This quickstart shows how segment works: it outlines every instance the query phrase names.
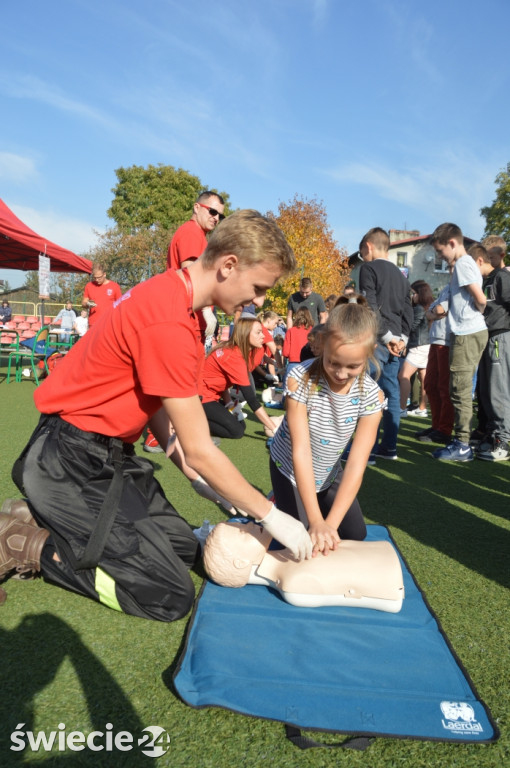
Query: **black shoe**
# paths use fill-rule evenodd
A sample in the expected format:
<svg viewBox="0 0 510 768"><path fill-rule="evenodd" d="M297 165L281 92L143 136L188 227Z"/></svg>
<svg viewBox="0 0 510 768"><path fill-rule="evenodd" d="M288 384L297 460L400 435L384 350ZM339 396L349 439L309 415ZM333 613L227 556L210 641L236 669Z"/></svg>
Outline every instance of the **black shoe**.
<svg viewBox="0 0 510 768"><path fill-rule="evenodd" d="M416 432L414 436L417 439L423 442L431 442L428 438L430 434L434 431L432 427Z"/></svg>
<svg viewBox="0 0 510 768"><path fill-rule="evenodd" d="M451 436L447 434L437 430L433 430L429 435L429 442L436 443L444 444L445 445L449 444L451 440Z"/></svg>
<svg viewBox="0 0 510 768"><path fill-rule="evenodd" d="M469 442L472 447L478 446L487 439L488 436L487 433L477 428L471 432Z"/></svg>
<svg viewBox="0 0 510 768"><path fill-rule="evenodd" d="M447 444L451 441L451 437L445 433L434 429L430 429L423 432L419 438L417 433L417 437L421 442Z"/></svg>

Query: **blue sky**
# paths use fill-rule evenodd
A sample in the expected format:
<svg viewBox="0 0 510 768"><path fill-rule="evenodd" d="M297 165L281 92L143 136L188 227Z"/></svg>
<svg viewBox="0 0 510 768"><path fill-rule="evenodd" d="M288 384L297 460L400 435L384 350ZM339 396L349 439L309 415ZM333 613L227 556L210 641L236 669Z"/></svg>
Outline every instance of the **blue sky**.
<svg viewBox="0 0 510 768"><path fill-rule="evenodd" d="M510 25L509 0L362 0L218 0L48 0L3 4L0 61L0 198L33 229L74 252L82 252L95 243L95 232L113 224L107 217L117 167L163 163L181 167L200 177L204 185L228 191L233 206L273 210L296 195L323 200L337 243L352 252L370 226L417 229L424 235L444 220L456 221L469 236L479 238L485 226L478 209L493 202L495 176L510 160L508 32ZM13 286L23 283L23 272L0 272Z"/></svg>

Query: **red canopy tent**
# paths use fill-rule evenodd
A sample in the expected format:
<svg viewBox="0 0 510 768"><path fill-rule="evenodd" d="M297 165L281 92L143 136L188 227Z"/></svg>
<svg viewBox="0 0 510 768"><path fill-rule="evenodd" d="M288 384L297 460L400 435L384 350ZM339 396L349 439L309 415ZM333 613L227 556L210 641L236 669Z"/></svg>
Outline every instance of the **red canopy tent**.
<svg viewBox="0 0 510 768"><path fill-rule="evenodd" d="M39 270L39 254L43 254L50 258L50 269L54 272L74 272L91 273L92 265L91 261L53 243L37 234L23 223L0 198L0 268L27 270Z"/></svg>

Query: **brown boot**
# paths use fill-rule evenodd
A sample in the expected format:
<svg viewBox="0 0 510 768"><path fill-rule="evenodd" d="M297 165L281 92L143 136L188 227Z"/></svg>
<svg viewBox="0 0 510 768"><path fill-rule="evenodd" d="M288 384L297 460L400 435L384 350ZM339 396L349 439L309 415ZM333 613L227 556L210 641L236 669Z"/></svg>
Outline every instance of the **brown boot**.
<svg viewBox="0 0 510 768"><path fill-rule="evenodd" d="M0 578L14 570L18 573L25 573L31 571L40 572L40 558L45 543L49 535L48 531L42 528L35 528L5 513L0 513Z"/></svg>
<svg viewBox="0 0 510 768"><path fill-rule="evenodd" d="M7 514L26 524L38 527L36 522L32 515L29 507L25 499L6 499L2 505L0 510L0 514L3 513Z"/></svg>

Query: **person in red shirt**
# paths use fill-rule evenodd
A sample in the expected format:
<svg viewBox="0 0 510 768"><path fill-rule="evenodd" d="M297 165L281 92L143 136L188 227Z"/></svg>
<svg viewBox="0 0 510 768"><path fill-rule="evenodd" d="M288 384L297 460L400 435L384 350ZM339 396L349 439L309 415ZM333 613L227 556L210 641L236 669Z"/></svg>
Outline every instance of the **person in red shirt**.
<svg viewBox="0 0 510 768"><path fill-rule="evenodd" d="M284 341L283 350L283 355L287 358L289 363L299 363L301 350L307 342L309 333L314 324L310 313L308 309L303 308L298 310L294 316L293 326L287 330Z"/></svg>
<svg viewBox="0 0 510 768"><path fill-rule="evenodd" d="M263 364L257 366L253 371L253 375L256 386L279 385L279 380L276 374L276 368L274 359L276 352L276 346L273 334L279 319L278 314L271 310L266 310L259 318L262 324L262 328L264 335L264 346L266 358Z"/></svg>
<svg viewBox="0 0 510 768"><path fill-rule="evenodd" d="M224 219L224 199L217 193L209 191L204 191L199 196L194 204L191 218L177 229L168 248L167 263L167 268L177 270L189 265L198 258L205 250L207 246L207 240L206 235L213 231L219 222Z"/></svg>
<svg viewBox="0 0 510 768"><path fill-rule="evenodd" d="M82 307L89 310L89 329L93 326L101 315L110 310L114 302L120 298L122 294L120 287L116 282L107 279L105 268L101 263L94 262L92 268L92 280L85 285Z"/></svg>
<svg viewBox="0 0 510 768"><path fill-rule="evenodd" d="M241 318L236 322L232 336L229 340L216 346L206 359L202 374L202 380L200 390L203 405L212 435L229 438L241 438L245 431L244 419L239 421L236 414L230 412L222 400L223 393L234 386L239 389L242 399L246 401L254 414L264 426L269 437L273 436L277 424L266 412L258 400L250 380L249 372L258 366L265 355L262 323L254 317L253 319Z"/></svg>
<svg viewBox="0 0 510 768"><path fill-rule="evenodd" d="M297 365L301 362L301 351L308 341L308 335L313 326L313 320L310 311L306 308L301 308L296 311L293 320L293 325L289 327L286 333L283 345L283 356L288 360L283 383L284 390L289 372Z"/></svg>
<svg viewBox="0 0 510 768"><path fill-rule="evenodd" d="M197 558L199 546L192 529L166 498L149 461L135 455L134 446L148 421L158 441L171 453L170 423L174 428L188 462L217 493L257 520L300 560L312 556L311 540L303 525L278 509L248 482L211 440L206 415L198 395L198 354L194 312L202 306L218 305L228 316L252 300L261 307L267 290L296 266L292 250L274 221L253 210L234 213L215 230L201 259L180 271L167 271L135 286L114 303L35 391L35 405L41 413L39 424L13 468L13 478L27 501L9 502L0 513L0 579L16 570L41 572L45 580L129 614L166 622L181 618L189 611L194 599L194 586L188 572Z"/></svg>
<svg viewBox="0 0 510 768"><path fill-rule="evenodd" d="M210 191L204 191L199 196L194 204L192 218L177 229L168 247L167 262L167 268L177 270L190 265L204 252L207 246L207 234L213 231L217 224L224 219L224 200L222 196ZM213 311L213 307L206 307L195 311L197 334L203 345L207 336L211 336L215 330L217 321ZM143 447L143 451L151 453L160 453L164 451L148 427ZM192 480L194 474L187 471L184 473ZM181 462L181 468L185 468L187 464Z"/></svg>

